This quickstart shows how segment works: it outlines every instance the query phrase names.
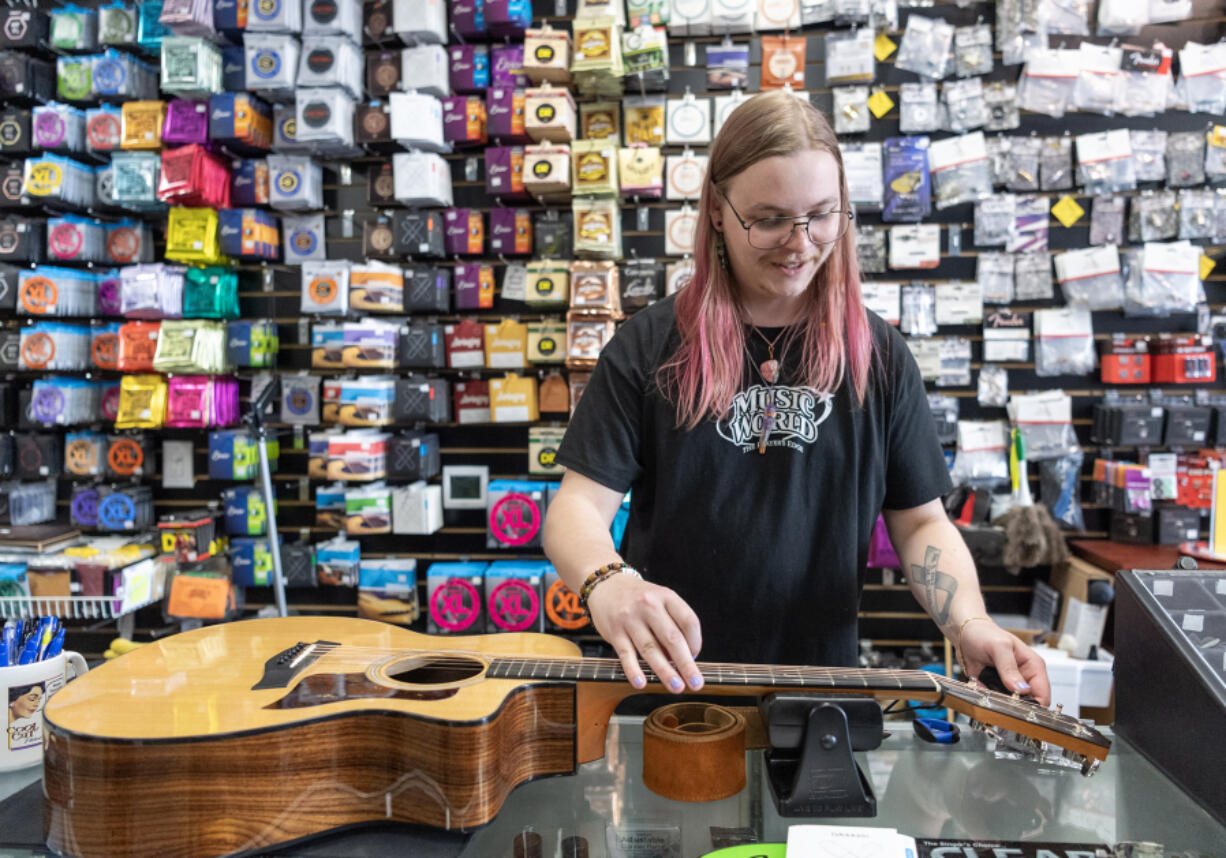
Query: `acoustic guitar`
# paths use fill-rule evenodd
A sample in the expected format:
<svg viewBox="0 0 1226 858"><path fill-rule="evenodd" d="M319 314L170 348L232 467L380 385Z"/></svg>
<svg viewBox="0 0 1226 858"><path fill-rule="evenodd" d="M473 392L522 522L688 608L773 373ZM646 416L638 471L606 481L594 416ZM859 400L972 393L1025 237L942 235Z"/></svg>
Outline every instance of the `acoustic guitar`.
<svg viewBox="0 0 1226 858"><path fill-rule="evenodd" d="M186 632L137 649L70 682L46 703L45 787L48 845L57 852L85 856L208 856L256 851L351 824L391 820L461 831L491 821L514 786L538 777L574 773L580 764L603 757L608 719L619 701L634 693L616 660L581 658L575 644L560 637L528 633L436 638L367 619L292 617L242 621ZM905 698L954 708L1026 745L1055 744L1090 772L1106 757L1110 742L1091 727L1028 702L924 672L701 663L706 693L760 695L780 690L851 693L883 699ZM663 691L648 670L649 690Z"/></svg>

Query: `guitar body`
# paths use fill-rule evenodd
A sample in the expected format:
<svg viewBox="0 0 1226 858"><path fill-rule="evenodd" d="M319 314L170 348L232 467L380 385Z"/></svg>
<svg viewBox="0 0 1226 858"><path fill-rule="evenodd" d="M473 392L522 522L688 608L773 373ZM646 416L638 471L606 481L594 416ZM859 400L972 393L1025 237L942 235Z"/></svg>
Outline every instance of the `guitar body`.
<svg viewBox="0 0 1226 858"><path fill-rule="evenodd" d="M576 767L576 694L574 682L485 678L481 654L573 657L579 653L570 641L545 635L517 634L449 638L422 635L382 623L345 618L295 617L228 623L178 635L137 649L71 682L49 700L46 707L45 785L49 847L59 852L77 855L209 856L258 850L356 823L390 820L464 830L490 821L514 786L539 776L572 773ZM268 661L283 652L292 663L296 644L319 641L342 645L314 658L279 687L252 688L269 675ZM437 653L443 660L422 672L396 652ZM377 664L391 659L394 681L383 682Z"/></svg>

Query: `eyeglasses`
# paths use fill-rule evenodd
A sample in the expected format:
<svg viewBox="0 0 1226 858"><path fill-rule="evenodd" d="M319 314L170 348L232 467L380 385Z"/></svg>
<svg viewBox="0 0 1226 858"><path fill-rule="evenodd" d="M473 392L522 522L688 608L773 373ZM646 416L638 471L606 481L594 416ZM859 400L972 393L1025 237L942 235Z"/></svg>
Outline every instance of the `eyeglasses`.
<svg viewBox="0 0 1226 858"><path fill-rule="evenodd" d="M747 223L739 214L726 195L720 193L743 228L747 231L749 244L758 249L775 249L788 243L796 227L803 225L810 241L817 245L830 244L843 236L854 217L853 210L834 210L803 216L780 216L763 218Z"/></svg>

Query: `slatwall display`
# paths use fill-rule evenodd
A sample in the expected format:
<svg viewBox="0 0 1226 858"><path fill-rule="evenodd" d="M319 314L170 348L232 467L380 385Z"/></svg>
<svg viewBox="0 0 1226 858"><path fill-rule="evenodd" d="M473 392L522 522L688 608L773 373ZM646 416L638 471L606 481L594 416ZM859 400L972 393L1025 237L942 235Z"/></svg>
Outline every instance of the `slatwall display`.
<svg viewBox="0 0 1226 858"><path fill-rule="evenodd" d="M514 234L495 247L494 223L509 224L512 231L531 221L538 242L542 233L572 222L571 200L499 196L490 193L489 148L532 144L528 139L501 138L442 146L441 162L449 172L452 206L414 207L396 201L409 148L392 138L413 137L421 154L424 123L414 121L429 104L420 91L411 97L421 99L408 114L394 104L412 81L399 80L405 48L430 44L397 35L417 28L410 25L429 8L445 4L451 16L445 52L449 62L465 65L484 52L487 60L523 40L522 31L510 25L504 33L475 35L468 29L473 2L438 3L425 0L367 3L362 11L361 92L349 95L330 78L328 89L310 89L316 98L294 112L294 77L282 78L301 64L292 54L300 49L310 55L300 67L326 76L329 65L342 62L339 49L331 59L310 53L312 35L296 32L288 41L275 25L252 26L259 16L285 15L284 0L254 0L248 9L243 3L214 3L216 16L246 14L248 28L203 35L220 46L247 44L245 50L223 52L226 89L235 89L236 76L259 97L278 105L273 124L272 160L266 164L271 199L246 206L280 221L277 261L237 260L239 317L244 322L271 321L280 344L272 367L234 367L230 372L238 381L243 409L249 400L252 383L262 385L270 374L279 378L282 388L271 418L279 433L279 452L274 484L278 499L277 520L291 568L290 606L305 612L352 614L359 608L358 571L352 567L352 545L323 545L349 526L346 538L358 543L363 561L414 560L417 568L385 562L385 572L372 578L366 615L374 616L389 603L409 601L396 592L396 581L413 580L422 615L413 628L448 631L428 621L431 605L470 598L484 585L486 599L509 581L530 581L537 603L529 595L511 602L531 615L528 627L572 633L588 643L595 639L589 628L561 628L547 620L543 608L551 593L536 530L549 487L511 486L534 503L504 506L494 518L503 527L501 539L491 534L490 509L446 509L437 531L422 533L376 532L390 529L396 510L365 506L359 497L349 506L350 515L329 517L328 492L335 479L312 475L310 443L331 416L344 414L345 402L336 403L333 413L329 390L339 379L375 383L390 376L394 402L390 409L422 408L377 429L405 439L399 442L419 456L423 437L427 449L436 450L438 466L486 466L491 481L510 480L556 483L560 475L548 473L555 438L538 430L564 430L571 398L581 391L586 352L567 363L568 344L559 339L557 352L536 354L548 362L524 362L517 375L536 382L532 397L549 387L548 408L533 400L530 414L514 410L525 402L507 399L506 422L457 420L457 403L467 403L507 375L506 363L498 365L486 354L469 367L435 366L415 352L413 367L402 364L409 323L418 331L417 347L430 340L422 325L454 326L475 321L485 345L500 337L494 327L509 319L529 328L547 324L550 333L567 324L570 306L529 303L509 296L507 277L522 279L526 263L544 260L539 244L515 247ZM629 120L623 108L660 94L678 115L711 98L729 96L730 90L713 88L707 60L728 45L748 47L746 95L760 90L763 78L763 39L787 38L783 49L804 43L803 63L791 70L772 44L769 78L791 71L804 72L793 88L820 109L839 118L838 125L864 129L838 135L847 148L900 138L900 106L907 106L900 87L921 81L917 74L899 69L896 64L912 16L941 20L960 28L985 23L995 38L1000 30L997 2L937 3L913 9L899 8L894 22L859 25L859 32L873 35L883 54L865 91L849 99L847 85L830 86L826 61L826 40L856 33L854 25L830 19L801 27L798 16L824 4L800 3L786 33L782 27L756 32L686 32L677 13L694 15L693 3L673 3L674 20L667 25L667 82L660 87L658 70L616 80L618 93L592 93L598 84L587 78L569 88L579 116L593 102L612 103L610 114L626 133ZM943 357L955 367L944 379L929 378L929 392L954 398L962 420L1004 420L1006 408L980 403L979 375L984 365L984 326L943 315L954 304L961 313L967 304L956 298L977 292L959 284L975 284L983 254L1005 249L975 244L976 204L966 202L930 211L919 222L939 228L939 256L934 267L898 267L864 275L875 307L898 307L898 316L906 316L900 295L913 293L922 304L924 292L912 286L933 286L939 324L919 335L924 320L900 319L907 325L919 324L908 335L925 367L940 369ZM1094 367L1081 374L1040 374L1036 370L1036 342L1030 338L1028 359L990 362L1007 370L1009 394L1064 390L1071 398L1072 431L1084 456L1079 483L1087 537L1107 536L1110 525L1109 502L1091 489L1094 460L1100 453L1125 458L1168 449L1157 443L1144 450L1114 446L1109 451L1092 436L1094 406L1110 391L1150 393L1154 387L1174 397L1199 389L1215 395L1226 393L1222 383L1152 383L1132 387L1101 380L1099 355L1115 335L1204 334L1213 338L1215 315L1226 312L1226 276L1215 269L1202 278L1206 302L1191 312L1177 312L1161 318L1136 317L1116 308L1092 311ZM619 201L621 253L614 259L624 284L636 274L657 299L683 281L687 219L696 214L681 199L657 198L641 191L607 198ZM215 500L223 513L222 492L250 486L251 482L210 478L210 461L217 449L201 430L162 428L139 433L162 464L157 473L142 474L140 482L152 491L152 510L159 516L190 511ZM385 271L367 261L418 270L418 286L428 277L451 281L443 302L434 309L411 312L367 312L354 309L342 316L327 314L343 287L323 259L363 265L369 283L378 284ZM1225 119L1220 115L1171 108L1155 116L1104 115L1071 108L1059 118L1021 109L1016 129L986 132L986 142L998 137L1048 139L1121 129L1204 132ZM862 635L884 645L939 640L939 632L917 608L898 576L874 572L861 605ZM1120 42L1150 48L1156 40L1177 53L1189 42L1212 44L1226 34L1226 10L1220 0L1193 0L1191 14L1178 22L1145 25L1137 35L1117 37ZM392 366L385 366L377 329L352 347L348 366L322 367L315 351L331 350L312 343L329 324L362 320L391 321L401 334L398 344L394 337ZM1047 218L1049 248L1057 258L1067 250L1090 247L1093 198L1080 182L1064 190L1017 191L1017 195L1061 205L1067 196L1085 211L1065 225L1053 215ZM981 569L990 610L1025 614L1030 600L1029 576L1013 577L996 568ZM435 229L447 231L447 211L461 210L459 229L480 223L485 235L468 246L444 248L420 243L415 254L405 252L410 235L421 243L429 217L436 219ZM1004 305L978 304L984 319L1007 309L1030 331L1038 310L1065 307L1062 289L1048 265L1051 298L1011 301ZM162 441L190 441L194 477L191 489L164 487L161 471L165 469ZM548 27L570 33L577 11L576 0L531 3L532 28ZM1017 84L1022 65L1003 65L999 43L993 43L991 70L979 75L944 77L944 86L979 77L987 88L993 83ZM301 134L310 126L322 141L335 124L346 122L351 109L357 140L350 149L346 143L296 143L285 134ZM891 228L910 224L885 222L881 211L871 205L860 205L857 221L868 232L891 233L886 248L905 249L905 244ZM168 235L165 211L130 213L151 227L157 260L162 260ZM46 374L36 369L8 368L16 396L37 396L33 386ZM322 191L320 203L301 210L288 209L285 197L318 180ZM470 563L472 567L447 566L448 580L469 581L468 587L438 592L430 584L431 568L440 563ZM666 127L661 157L705 154L706 144L681 145L671 142L682 129ZM1109 46L1115 37L1052 34L1050 46L1076 49L1081 43ZM574 259L591 261L591 272L603 277L600 253L574 253L567 241L553 258L568 267ZM1126 201L1125 209L1167 185L1166 181L1138 183L1137 189L1106 194ZM59 512L66 517L81 479L65 473L58 480ZM304 17L346 15L344 4L304 0ZM578 315L571 321L597 323L581 332L598 343L609 327L604 314ZM24 200L2 215L18 214L40 222L53 210ZM1209 259L1220 259L1222 235L1211 230L1195 242ZM455 284L469 281L474 265L493 277L461 298ZM480 567L492 561L522 561L522 569L509 568L483 582ZM271 591L264 586L246 587L248 608L271 603ZM480 631L514 627L506 622L495 622L484 609L476 624L461 630ZM420 459L408 469L427 468L426 486L439 486L442 480L435 463L424 464ZM612 14L624 20L626 11L587 2L582 14ZM243 154L224 144L217 150L225 159L231 156L257 160L265 155L255 150ZM939 130L927 133L933 142L971 136L982 128L976 127L961 135ZM618 296L625 316L646 297L641 293ZM55 54L42 47L15 50L53 64ZM779 12L780 3L762 0L758 24ZM4 310L7 331L26 326L26 318ZM365 289L366 305L377 308L381 299L377 284ZM370 400L363 400L351 411L352 422L362 423ZM314 177L306 164L277 162L279 158L299 162L309 157L322 170ZM1212 366L1221 371L1218 347L1212 341L1208 349ZM470 95L485 106L488 88L475 86ZM1037 461L1030 472L1035 497L1040 495ZM117 381L120 373L94 369L93 376ZM455 96L458 69L455 65L449 77L449 95ZM73 103L82 107L120 99L82 99ZM38 418L24 410L18 418L19 428ZM323 242L309 219L322 215ZM399 490L411 480L404 476L386 480ZM349 300L355 298L354 268L350 268ZM392 610L389 619L406 620L410 612ZM999 199L1007 190L995 183L990 198ZM1141 241L1120 238L1120 247L1141 246ZM143 57L156 70L160 52ZM759 4L725 2L721 6L750 8ZM344 339L334 361L345 364ZM254 548L231 535L231 541L254 553ZM416 520L413 526L426 531L435 525ZM1201 445L1189 443L1176 450L1191 452ZM366 481L347 481L351 493ZM895 44L888 52L880 41L883 36ZM559 98L554 109L566 110L565 97ZM316 555L313 563L304 545L313 545ZM897 300L887 284L900 284ZM446 397L446 406L438 411L436 398ZM970 357L968 365L958 366L958 356ZM437 504L440 498L428 494L426 504ZM830 9L858 6L831 2ZM703 139L702 128L685 131ZM617 32L633 33L635 28L618 26ZM412 287L412 278L405 278L405 293ZM499 3L500 11L517 4ZM522 211L518 220L507 209ZM572 295L579 279L571 277ZM886 184L900 177L886 174ZM488 306L478 306L490 292ZM615 140L614 150L628 141ZM333 459L349 461L342 452ZM360 462L360 451L349 456ZM101 165L101 157L86 160ZM922 181L932 181L925 169ZM572 339L570 348L583 347ZM389 496L388 508L398 501Z"/></svg>

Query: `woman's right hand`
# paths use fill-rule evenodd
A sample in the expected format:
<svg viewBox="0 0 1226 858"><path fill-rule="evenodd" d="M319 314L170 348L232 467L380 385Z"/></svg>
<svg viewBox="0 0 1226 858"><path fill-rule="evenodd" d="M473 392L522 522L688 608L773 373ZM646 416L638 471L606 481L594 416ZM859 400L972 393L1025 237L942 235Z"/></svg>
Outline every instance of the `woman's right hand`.
<svg viewBox="0 0 1226 858"><path fill-rule="evenodd" d="M640 655L666 688L674 693L681 693L687 685L693 690L701 689L704 680L694 661L701 648L701 632L698 617L685 601L672 590L626 574L614 574L593 589L587 601L589 614L596 629L617 653L627 677L635 688L645 688L646 679L639 663Z"/></svg>

